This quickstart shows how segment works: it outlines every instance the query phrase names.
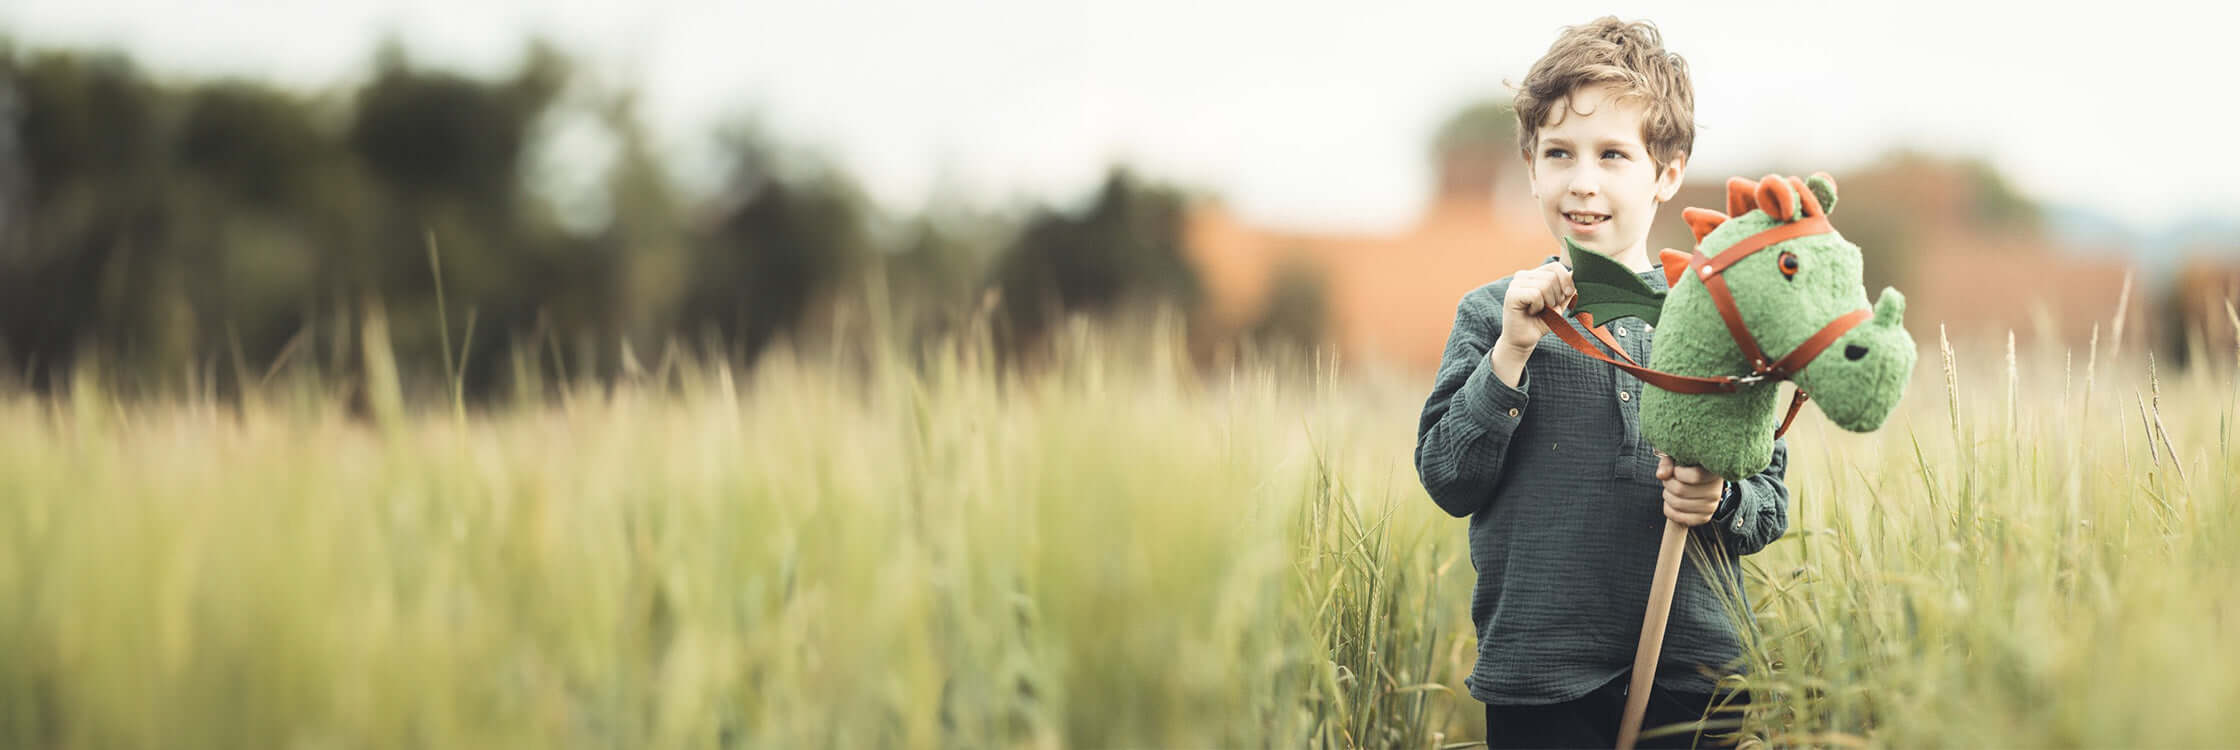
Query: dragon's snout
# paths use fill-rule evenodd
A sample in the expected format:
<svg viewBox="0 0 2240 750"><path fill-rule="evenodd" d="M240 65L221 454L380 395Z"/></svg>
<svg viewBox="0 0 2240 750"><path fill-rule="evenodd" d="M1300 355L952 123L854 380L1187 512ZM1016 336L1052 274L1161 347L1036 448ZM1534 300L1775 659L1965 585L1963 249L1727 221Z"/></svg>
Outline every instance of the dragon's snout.
<svg viewBox="0 0 2240 750"><path fill-rule="evenodd" d="M1871 320L1855 328L1840 339L1842 359L1835 358L1833 348L1799 374L1798 384L1811 392L1822 412L1843 429L1860 432L1875 429L1885 421L1898 402L1917 358L1912 339L1903 326L1904 296L1895 290L1885 288L1875 303Z"/></svg>

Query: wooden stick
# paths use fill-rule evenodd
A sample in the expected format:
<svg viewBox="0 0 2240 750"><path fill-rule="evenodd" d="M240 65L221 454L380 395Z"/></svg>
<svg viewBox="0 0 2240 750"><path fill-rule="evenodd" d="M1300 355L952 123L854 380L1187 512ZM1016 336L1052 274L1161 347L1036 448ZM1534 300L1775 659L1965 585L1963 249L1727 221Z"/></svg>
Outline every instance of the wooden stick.
<svg viewBox="0 0 2240 750"><path fill-rule="evenodd" d="M1632 750L1640 732L1648 699L1651 691L1689 528L1667 518L1642 628L1617 746L1618 750Z"/></svg>

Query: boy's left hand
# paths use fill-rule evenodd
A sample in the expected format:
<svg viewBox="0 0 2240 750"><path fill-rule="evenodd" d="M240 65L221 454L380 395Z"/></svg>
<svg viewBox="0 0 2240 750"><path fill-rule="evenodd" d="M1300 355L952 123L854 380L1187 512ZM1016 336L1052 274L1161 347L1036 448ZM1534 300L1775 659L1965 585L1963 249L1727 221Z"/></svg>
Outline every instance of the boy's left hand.
<svg viewBox="0 0 2240 750"><path fill-rule="evenodd" d="M1724 492L1725 479L1698 466L1677 466L1671 457L1661 453L1657 476L1663 483L1663 513L1669 519L1683 526L1692 527L1709 522L1718 507Z"/></svg>

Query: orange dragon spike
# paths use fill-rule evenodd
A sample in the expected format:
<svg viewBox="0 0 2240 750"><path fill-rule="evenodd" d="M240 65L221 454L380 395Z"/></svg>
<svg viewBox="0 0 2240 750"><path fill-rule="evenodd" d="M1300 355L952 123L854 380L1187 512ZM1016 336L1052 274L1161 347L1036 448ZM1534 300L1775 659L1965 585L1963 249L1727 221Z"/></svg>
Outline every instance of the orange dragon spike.
<svg viewBox="0 0 2240 750"><path fill-rule="evenodd" d="M1683 218L1690 228L1698 245L1700 245L1705 237L1719 226L1730 219L1730 216L1713 210L1695 207L1683 208Z"/></svg>
<svg viewBox="0 0 2240 750"><path fill-rule="evenodd" d="M1661 249L1659 254L1665 276L1669 287L1677 285L1681 274L1686 271L1688 254L1669 248Z"/></svg>
<svg viewBox="0 0 2240 750"><path fill-rule="evenodd" d="M1757 207L1754 196L1757 185L1742 177L1730 177L1727 183L1727 200L1726 213L1730 216L1740 215Z"/></svg>

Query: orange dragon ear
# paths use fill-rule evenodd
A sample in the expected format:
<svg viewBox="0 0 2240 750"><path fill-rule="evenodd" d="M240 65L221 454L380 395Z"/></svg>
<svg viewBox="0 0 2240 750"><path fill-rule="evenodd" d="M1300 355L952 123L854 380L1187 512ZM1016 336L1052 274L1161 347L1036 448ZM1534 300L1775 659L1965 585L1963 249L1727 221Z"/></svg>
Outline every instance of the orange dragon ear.
<svg viewBox="0 0 2240 750"><path fill-rule="evenodd" d="M1665 276L1669 287L1676 286L1681 275L1685 272L1688 262L1688 254L1669 248L1661 249L1659 254Z"/></svg>
<svg viewBox="0 0 2240 750"><path fill-rule="evenodd" d="M1730 219L1729 215L1712 210L1695 207L1683 208L1682 217L1690 228L1699 246L1705 237L1719 226Z"/></svg>
<svg viewBox="0 0 2240 750"><path fill-rule="evenodd" d="M1727 183L1727 200L1726 213L1730 216L1741 215L1757 207L1754 197L1757 185L1742 177L1730 177Z"/></svg>
<svg viewBox="0 0 2240 750"><path fill-rule="evenodd" d="M1766 175L1757 186L1757 199L1759 206L1779 222L1789 222L1796 219L1797 195L1780 177L1773 175Z"/></svg>
<svg viewBox="0 0 2240 750"><path fill-rule="evenodd" d="M1803 178L1791 176L1786 178L1786 182L1791 186L1799 198L1804 215L1806 218L1824 216L1826 212L1822 207L1818 198L1810 189Z"/></svg>

